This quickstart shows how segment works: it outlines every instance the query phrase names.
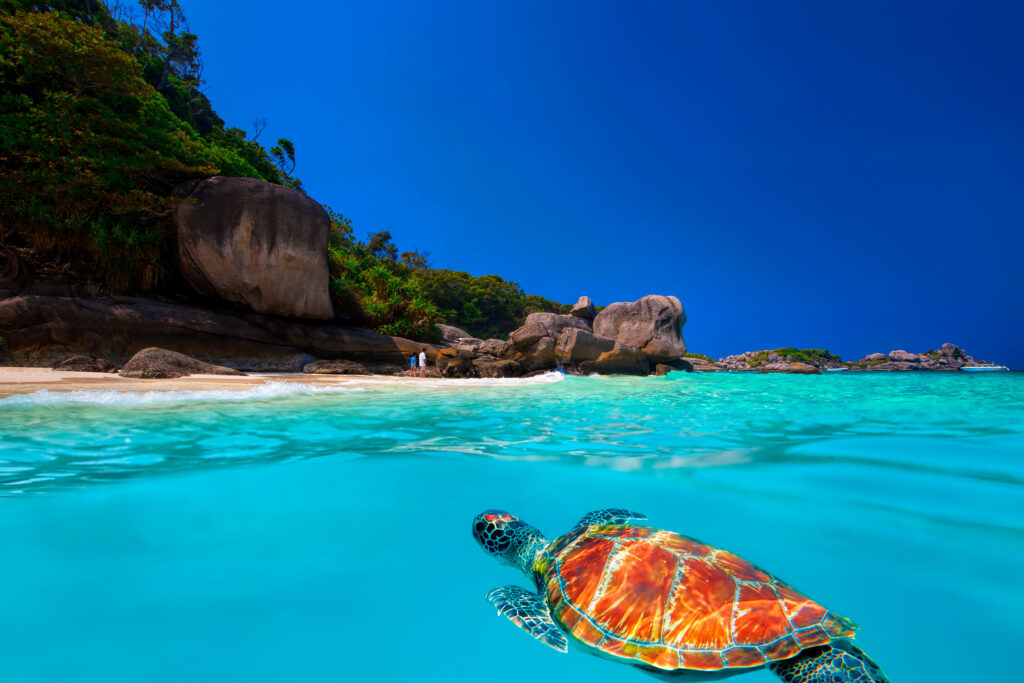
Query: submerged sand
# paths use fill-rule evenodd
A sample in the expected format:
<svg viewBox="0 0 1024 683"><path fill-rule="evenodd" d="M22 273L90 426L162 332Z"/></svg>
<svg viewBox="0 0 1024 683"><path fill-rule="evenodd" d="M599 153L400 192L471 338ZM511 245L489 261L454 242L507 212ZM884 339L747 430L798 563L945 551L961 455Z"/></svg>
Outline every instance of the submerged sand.
<svg viewBox="0 0 1024 683"><path fill-rule="evenodd" d="M52 370L46 368L0 367L0 398L42 390L55 391L92 391L109 390L131 392L187 390L243 390L262 385L268 381L301 383L309 385L340 385L356 382L363 384L368 382L388 384L422 381L418 378L395 376L353 375L321 375L297 373L250 373L245 376L195 375L173 379L128 379L112 373L76 372Z"/></svg>

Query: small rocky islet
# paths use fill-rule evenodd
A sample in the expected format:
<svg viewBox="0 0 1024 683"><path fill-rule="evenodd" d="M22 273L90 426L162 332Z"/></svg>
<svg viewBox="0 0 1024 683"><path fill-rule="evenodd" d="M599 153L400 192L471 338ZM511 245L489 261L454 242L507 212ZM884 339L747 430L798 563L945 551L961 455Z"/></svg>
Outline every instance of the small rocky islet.
<svg viewBox="0 0 1024 683"><path fill-rule="evenodd" d="M650 295L631 302L616 302L599 309L589 297L582 296L568 313L534 312L504 339L480 339L457 327L439 324L440 342L430 344L346 325L331 309L326 245L330 227L325 209L307 196L289 188L249 178L212 177L186 187L174 212L179 274L196 291L196 300L185 303L135 297L61 296L37 283L21 292L0 289L0 364L82 371L111 372L137 378L166 378L196 374L233 374L243 371L304 372L310 374L407 374L409 357L426 350L430 375L454 378L519 377L558 369L575 374L663 375L675 371L737 371L815 374L833 368L869 371L952 370L978 363L953 343L918 354L897 350L847 363L828 351L791 349L752 351L716 360L688 352L682 334L687 314L675 296Z"/></svg>

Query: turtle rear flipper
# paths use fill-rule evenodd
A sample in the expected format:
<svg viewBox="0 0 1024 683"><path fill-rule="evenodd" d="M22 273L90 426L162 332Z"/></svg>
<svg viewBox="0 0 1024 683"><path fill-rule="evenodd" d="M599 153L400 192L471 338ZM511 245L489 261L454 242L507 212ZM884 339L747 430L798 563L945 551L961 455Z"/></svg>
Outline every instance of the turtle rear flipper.
<svg viewBox="0 0 1024 683"><path fill-rule="evenodd" d="M486 598L497 607L499 615L504 616L538 640L561 652L567 652L567 640L564 633L560 630L553 620L546 602L541 596L514 585L509 585L492 590Z"/></svg>
<svg viewBox="0 0 1024 683"><path fill-rule="evenodd" d="M588 512L577 522L576 527L580 527L596 525L618 525L625 524L632 519L639 520L646 520L647 516L641 513L634 512L624 509L613 508L611 509L604 509Z"/></svg>
<svg viewBox="0 0 1024 683"><path fill-rule="evenodd" d="M889 683L889 679L883 674L879 666L861 650L848 640L840 638L825 646L810 648L791 658L771 664L770 668L786 683Z"/></svg>

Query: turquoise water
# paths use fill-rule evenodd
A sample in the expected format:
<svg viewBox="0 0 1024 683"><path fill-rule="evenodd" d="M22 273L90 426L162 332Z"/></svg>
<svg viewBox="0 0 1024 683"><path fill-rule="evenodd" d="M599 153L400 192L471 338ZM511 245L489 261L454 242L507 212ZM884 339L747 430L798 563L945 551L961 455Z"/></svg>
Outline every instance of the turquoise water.
<svg viewBox="0 0 1024 683"><path fill-rule="evenodd" d="M587 510L618 505L647 513L653 524L688 534L744 555L862 627L857 642L880 663L895 683L1019 680L1024 601L1024 374L933 374L819 376L678 374L663 378L539 378L532 380L430 382L394 387L313 388L275 383L243 392L177 392L172 394L46 393L0 401L0 681L522 681L524 675L595 683L651 680L637 670L572 651L565 656L538 644L496 615L483 596L493 587L525 579L482 553L470 537L470 518L485 507L504 507L557 537ZM773 681L772 674L759 670L735 681Z"/></svg>

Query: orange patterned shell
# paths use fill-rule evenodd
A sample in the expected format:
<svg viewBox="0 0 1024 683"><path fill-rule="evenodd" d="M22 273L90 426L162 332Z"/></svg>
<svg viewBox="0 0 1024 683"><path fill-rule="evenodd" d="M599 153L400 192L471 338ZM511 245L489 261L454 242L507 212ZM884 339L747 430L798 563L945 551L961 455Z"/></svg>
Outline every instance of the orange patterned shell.
<svg viewBox="0 0 1024 683"><path fill-rule="evenodd" d="M541 585L545 585L553 615L574 638L608 655L663 670L684 669L708 670L753 667L794 656L806 648L828 643L835 637L851 637L856 627L848 620L832 613L742 558L672 532L630 525L591 526L556 540L537 566Z"/></svg>

